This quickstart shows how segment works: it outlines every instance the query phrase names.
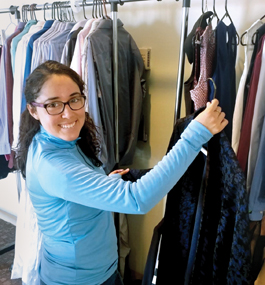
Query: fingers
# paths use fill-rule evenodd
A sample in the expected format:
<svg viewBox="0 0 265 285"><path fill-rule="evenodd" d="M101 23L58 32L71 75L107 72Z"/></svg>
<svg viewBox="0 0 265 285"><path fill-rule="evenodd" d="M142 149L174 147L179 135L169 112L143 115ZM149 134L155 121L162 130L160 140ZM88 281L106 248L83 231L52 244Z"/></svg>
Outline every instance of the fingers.
<svg viewBox="0 0 265 285"><path fill-rule="evenodd" d="M213 135L218 133L223 130L228 123L228 119L225 119L225 113L221 110L223 109L219 106L219 102L216 98L210 102L207 103L206 108L205 110L198 115L195 119L205 126Z"/></svg>
<svg viewBox="0 0 265 285"><path fill-rule="evenodd" d="M117 174L123 175L129 172L129 168L125 169L126 170L122 169L118 169L113 171L108 175L116 174L119 173Z"/></svg>
<svg viewBox="0 0 265 285"><path fill-rule="evenodd" d="M121 175L123 175L129 172L129 168L128 168L124 170L118 173Z"/></svg>
<svg viewBox="0 0 265 285"><path fill-rule="evenodd" d="M210 103L208 101L207 105L207 109L212 110L214 111L217 107L219 105L219 101L217 99L213 99Z"/></svg>

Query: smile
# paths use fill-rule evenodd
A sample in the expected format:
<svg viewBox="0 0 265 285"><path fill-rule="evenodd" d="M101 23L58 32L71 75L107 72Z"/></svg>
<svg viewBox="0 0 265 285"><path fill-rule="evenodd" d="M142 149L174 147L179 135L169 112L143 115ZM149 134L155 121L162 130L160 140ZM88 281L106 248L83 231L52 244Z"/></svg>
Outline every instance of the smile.
<svg viewBox="0 0 265 285"><path fill-rule="evenodd" d="M61 128L66 129L72 128L76 123L76 121L71 124L68 124L60 125Z"/></svg>

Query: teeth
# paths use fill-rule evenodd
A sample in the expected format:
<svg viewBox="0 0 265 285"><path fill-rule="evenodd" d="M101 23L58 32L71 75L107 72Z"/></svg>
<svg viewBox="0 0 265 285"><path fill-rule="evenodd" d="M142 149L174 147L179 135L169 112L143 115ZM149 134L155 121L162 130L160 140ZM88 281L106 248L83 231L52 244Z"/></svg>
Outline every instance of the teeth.
<svg viewBox="0 0 265 285"><path fill-rule="evenodd" d="M61 125L61 127L65 129L72 128L75 124L77 122L73 122L75 123L65 125Z"/></svg>

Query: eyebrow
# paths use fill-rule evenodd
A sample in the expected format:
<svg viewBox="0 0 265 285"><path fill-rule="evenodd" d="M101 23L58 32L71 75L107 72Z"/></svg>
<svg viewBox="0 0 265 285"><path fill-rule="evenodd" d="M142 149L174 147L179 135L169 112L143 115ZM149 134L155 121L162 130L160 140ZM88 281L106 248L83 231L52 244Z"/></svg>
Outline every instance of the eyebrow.
<svg viewBox="0 0 265 285"><path fill-rule="evenodd" d="M55 100L59 99L59 97L51 97L49 98L44 101L44 103L48 101ZM75 92L69 95L71 97L77 95L83 95L79 92Z"/></svg>

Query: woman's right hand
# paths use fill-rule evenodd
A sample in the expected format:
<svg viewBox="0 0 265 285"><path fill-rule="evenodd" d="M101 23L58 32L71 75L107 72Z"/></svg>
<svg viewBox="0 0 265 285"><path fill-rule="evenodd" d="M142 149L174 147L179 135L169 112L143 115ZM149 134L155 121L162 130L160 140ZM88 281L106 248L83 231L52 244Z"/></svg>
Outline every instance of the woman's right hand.
<svg viewBox="0 0 265 285"><path fill-rule="evenodd" d="M195 119L196 120L206 127L213 135L218 133L222 131L227 125L228 124L228 120L224 118L226 117L224 111L223 113L220 106L218 106L220 102L216 99L211 100L213 101L207 103L206 109L198 115Z"/></svg>

